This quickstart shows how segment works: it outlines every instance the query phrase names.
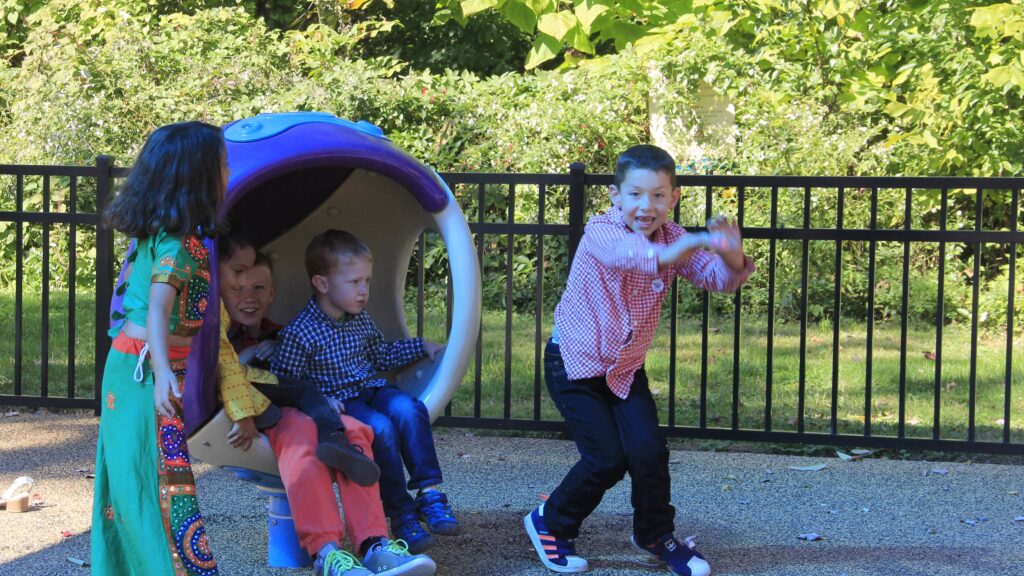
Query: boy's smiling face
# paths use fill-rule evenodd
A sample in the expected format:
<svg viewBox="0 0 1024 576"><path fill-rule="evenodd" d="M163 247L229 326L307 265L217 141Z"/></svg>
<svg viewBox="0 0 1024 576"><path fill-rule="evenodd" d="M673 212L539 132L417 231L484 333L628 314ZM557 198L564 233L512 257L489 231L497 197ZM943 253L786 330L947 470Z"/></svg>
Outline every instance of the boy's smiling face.
<svg viewBox="0 0 1024 576"><path fill-rule="evenodd" d="M275 290L270 269L263 265L255 265L244 272L240 291L228 303L227 307L231 319L245 326L257 327L266 315L275 295Z"/></svg>
<svg viewBox="0 0 1024 576"><path fill-rule="evenodd" d="M674 175L669 173L641 168L634 168L628 172L619 186L613 185L609 187L611 200L622 212L625 223L630 229L649 238L668 220L669 214L675 207L680 195L680 189L673 185Z"/></svg>
<svg viewBox="0 0 1024 576"><path fill-rule="evenodd" d="M366 306L369 296L369 288L372 277L373 260L354 257L350 257L343 262L336 264L328 274L313 276L312 281L316 291L317 303L324 312L333 318L340 319L346 313L353 315L359 314Z"/></svg>

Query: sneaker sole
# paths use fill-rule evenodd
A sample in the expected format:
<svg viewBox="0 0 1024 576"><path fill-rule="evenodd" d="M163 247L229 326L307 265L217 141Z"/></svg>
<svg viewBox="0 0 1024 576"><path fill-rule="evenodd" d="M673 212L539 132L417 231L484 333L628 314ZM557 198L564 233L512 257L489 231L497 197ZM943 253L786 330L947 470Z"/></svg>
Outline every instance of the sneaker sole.
<svg viewBox="0 0 1024 576"><path fill-rule="evenodd" d="M374 462L362 454L349 454L330 445L321 444L316 447L316 456L322 463L343 473L348 479L360 486L370 486L378 482L380 474L379 466Z"/></svg>
<svg viewBox="0 0 1024 576"><path fill-rule="evenodd" d="M460 534L461 529L459 524L455 523L445 523L441 526L436 528L430 525L427 521L425 517L421 516L421 521L424 522L431 533L446 536L455 536Z"/></svg>
<svg viewBox="0 0 1024 576"><path fill-rule="evenodd" d="M547 558L547 553L545 552L539 536L530 519L532 513L525 516L523 521L526 531L537 554L544 566L553 571L561 573L573 573L584 572L588 570L589 566L586 560L582 559L584 563L582 566L574 567L561 566L553 563Z"/></svg>
<svg viewBox="0 0 1024 576"><path fill-rule="evenodd" d="M419 558L415 558L406 563L387 571L377 574L377 576L433 576L436 571L436 563L431 559L424 556Z"/></svg>

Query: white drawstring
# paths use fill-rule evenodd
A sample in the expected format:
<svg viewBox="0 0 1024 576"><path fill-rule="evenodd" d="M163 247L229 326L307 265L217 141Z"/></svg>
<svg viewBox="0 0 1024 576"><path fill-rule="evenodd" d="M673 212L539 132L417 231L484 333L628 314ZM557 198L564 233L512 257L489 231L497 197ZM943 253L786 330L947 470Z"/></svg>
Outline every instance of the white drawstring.
<svg viewBox="0 0 1024 576"><path fill-rule="evenodd" d="M149 349L149 345L148 342L145 342L143 347L139 354L137 364L134 373L134 380L137 382L142 382L144 378L144 372L143 365L144 361Z"/></svg>

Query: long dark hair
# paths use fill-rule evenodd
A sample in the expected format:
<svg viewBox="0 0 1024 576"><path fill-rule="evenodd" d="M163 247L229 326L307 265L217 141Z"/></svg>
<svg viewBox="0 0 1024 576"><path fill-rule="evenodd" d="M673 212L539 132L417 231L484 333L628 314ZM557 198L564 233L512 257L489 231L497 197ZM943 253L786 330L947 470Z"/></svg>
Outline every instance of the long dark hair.
<svg viewBox="0 0 1024 576"><path fill-rule="evenodd" d="M150 135L139 154L119 194L108 206L103 215L104 224L129 236L141 239L156 235L162 228L167 234L177 235L198 234L211 237L221 231L222 226L218 219L218 207L224 195L222 164L226 159L225 145L221 129L210 124L195 121L164 125Z"/></svg>

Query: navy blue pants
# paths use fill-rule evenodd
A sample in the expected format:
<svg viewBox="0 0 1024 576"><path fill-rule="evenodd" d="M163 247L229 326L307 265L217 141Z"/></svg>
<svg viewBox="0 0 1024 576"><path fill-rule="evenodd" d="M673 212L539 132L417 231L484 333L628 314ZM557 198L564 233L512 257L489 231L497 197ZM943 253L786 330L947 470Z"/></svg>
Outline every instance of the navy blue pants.
<svg viewBox="0 0 1024 576"><path fill-rule="evenodd" d="M568 425L580 454L580 459L551 494L544 508L545 522L550 532L564 538L577 538L582 523L600 503L605 493L629 472L632 484L631 500L634 510L633 532L638 543L645 545L674 530L675 510L670 501L669 453L666 439L658 425L657 409L643 367L635 375L629 396L623 400L611 392L604 377L576 380L568 379L558 344L548 341L544 357L544 372L549 393Z"/></svg>
<svg viewBox="0 0 1024 576"><path fill-rule="evenodd" d="M283 376L277 376L279 385L253 383L255 387L269 399L271 403L279 407L291 407L296 408L311 418L316 425L318 433L318 439L323 442L330 433L344 431L343 425L338 414L323 395L315 384ZM271 424L276 424L276 420Z"/></svg>
<svg viewBox="0 0 1024 576"><path fill-rule="evenodd" d="M430 425L429 414L425 406L420 400L393 386L387 386L364 389L359 396L345 401L346 413L368 425L374 430L373 456L381 471L379 483L381 497L385 513L394 520L416 511L416 505L408 490L415 490L442 483L442 476ZM403 463L410 475L406 484Z"/></svg>

